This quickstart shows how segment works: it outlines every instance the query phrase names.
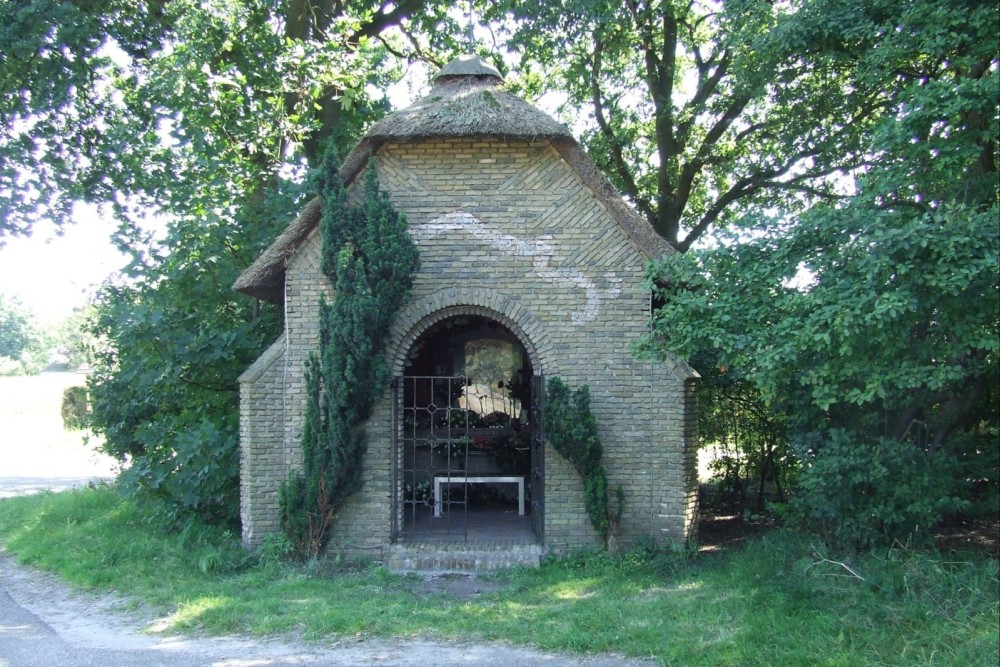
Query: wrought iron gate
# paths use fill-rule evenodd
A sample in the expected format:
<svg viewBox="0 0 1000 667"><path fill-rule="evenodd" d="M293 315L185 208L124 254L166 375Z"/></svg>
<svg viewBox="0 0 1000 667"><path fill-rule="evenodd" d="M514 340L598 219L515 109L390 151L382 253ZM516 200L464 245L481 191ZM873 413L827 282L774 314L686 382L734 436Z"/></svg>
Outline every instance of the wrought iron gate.
<svg viewBox="0 0 1000 667"><path fill-rule="evenodd" d="M469 397L463 394L472 383L466 376L402 376L393 381L393 459L392 532L394 540L418 536L439 536L465 540L468 536L470 499L476 490L469 483L486 481L475 472L470 457L470 447L482 448L485 435L493 436L522 437L530 458L516 475L524 479L523 492L531 500L526 504L534 534L540 541L543 535L544 455L544 384L540 376L532 377L530 413L521 416L516 429L512 408L509 423L474 429L473 419L480 420L468 406Z"/></svg>
<svg viewBox="0 0 1000 667"><path fill-rule="evenodd" d="M395 537L417 533L452 535L463 540L466 534L468 505L468 485L449 482L451 478L462 478L466 475L469 447L469 412L456 408L456 398L467 383L465 376L403 376L394 383L394 403L397 411L396 424L395 469L401 474L395 485L394 503Z"/></svg>

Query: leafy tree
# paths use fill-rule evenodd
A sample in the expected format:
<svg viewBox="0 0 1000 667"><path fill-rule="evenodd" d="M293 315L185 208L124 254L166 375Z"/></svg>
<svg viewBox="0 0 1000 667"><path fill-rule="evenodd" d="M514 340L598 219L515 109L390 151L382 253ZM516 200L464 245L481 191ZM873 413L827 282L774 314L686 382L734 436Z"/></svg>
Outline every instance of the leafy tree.
<svg viewBox="0 0 1000 667"><path fill-rule="evenodd" d="M990 480L983 488L996 488L998 440L998 339L1000 335L997 222L998 217L997 150L1000 58L995 37L1000 19L994 3L910 2L891 11L855 12L849 33L872 36L857 58L855 73L858 87L880 87L893 95L893 113L880 116L864 150L871 165L858 179L856 194L837 204L816 206L797 217L759 214L747 217L716 246L678 261L654 263L649 275L666 300L655 316L655 334L646 341L646 350L669 350L686 356L705 348L717 349L721 366L740 368L793 428L803 465L800 507L805 517L826 522L841 538L861 543L875 539L918 535L947 511L961 508L974 482ZM899 456L901 442L920 455ZM832 470L857 471L834 481Z"/></svg>
<svg viewBox="0 0 1000 667"><path fill-rule="evenodd" d="M278 334L279 314L273 306L264 307L238 296L229 288L240 272L270 241L291 204L277 199L257 211L258 218L243 217L232 220L207 219L197 226L185 221L170 225L153 263L132 265L133 278L110 283L101 289L90 329L98 342L94 355L95 370L89 379L92 429L104 435L103 450L129 465L119 478L137 497L150 501L150 510L178 520L194 515L210 521L234 524L238 521L238 376Z"/></svg>
<svg viewBox="0 0 1000 667"><path fill-rule="evenodd" d="M0 1L0 198L4 203L0 234L27 234L35 220L45 218L66 223L74 200L113 203L122 222L133 225L151 212L200 214L239 205L240 196L271 184L280 166L293 169L303 161L318 165L321 144L331 137L344 143L384 105L368 95L367 83L381 84L398 69L386 56L404 37L391 31L411 22L414 30L434 25L443 15L446 5L417 0L399 2L311 0L164 0L89 2L62 0Z"/></svg>
<svg viewBox="0 0 1000 667"><path fill-rule="evenodd" d="M89 304L74 309L71 315L58 323L49 331L49 342L52 352L58 355L70 368L77 369L91 364L93 360L93 354L98 342L90 332L89 324L96 315L94 304Z"/></svg>
<svg viewBox="0 0 1000 667"><path fill-rule="evenodd" d="M69 317L55 324L43 325L36 323L33 313L22 305L18 298L0 294L0 359L0 374L30 374L38 372L56 360L64 361L71 369L87 364L89 351L94 341L82 330L85 325L87 308L79 308Z"/></svg>
<svg viewBox="0 0 1000 667"><path fill-rule="evenodd" d="M131 488L177 518L191 514L227 522L237 521L237 375L276 337L279 312L230 292L233 280L273 239L301 205L306 168L317 163L323 143L351 144L364 124L385 111L386 100L369 95L398 73L398 61L389 51L409 52L402 30L422 30L444 16L446 3L309 0L109 1L31 0L0 3L0 198L4 202L0 234L26 234L42 216L66 224L74 200L109 203L121 224L115 240L132 259L120 278L102 289L91 329L100 338L91 385L92 427L105 436L105 449L130 464L123 478Z"/></svg>
<svg viewBox="0 0 1000 667"><path fill-rule="evenodd" d="M49 347L46 334L35 322L33 312L24 306L17 297L10 297L0 294L0 375L33 375L44 369L49 357Z"/></svg>
<svg viewBox="0 0 1000 667"><path fill-rule="evenodd" d="M30 321L30 315L21 305L17 299L0 294L0 357L7 357L17 361L29 347L34 334Z"/></svg>
<svg viewBox="0 0 1000 667"><path fill-rule="evenodd" d="M862 79L847 80L857 63L855 43L876 37L861 31L866 26L844 25L844 18L873 4L872 12L883 12L887 3L849 3L803 0L778 4L769 0L733 0L722 3L664 0L576 0L538 4L511 0L497 5L519 19L511 43L523 50L522 69L529 73L529 85L566 94L567 117L584 124L582 141L590 155L662 236L683 252L713 227L727 225L747 211L773 207L796 211L815 201L838 197L836 174L850 173L867 162L861 148L866 131L892 101L880 87Z"/></svg>

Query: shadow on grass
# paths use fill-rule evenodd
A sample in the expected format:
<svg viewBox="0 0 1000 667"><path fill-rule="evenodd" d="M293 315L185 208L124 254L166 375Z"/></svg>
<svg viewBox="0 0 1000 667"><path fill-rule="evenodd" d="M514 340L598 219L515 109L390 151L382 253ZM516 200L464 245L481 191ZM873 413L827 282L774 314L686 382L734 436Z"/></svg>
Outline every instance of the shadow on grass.
<svg viewBox="0 0 1000 667"><path fill-rule="evenodd" d="M320 563L311 567L282 564L246 554L233 534L195 524L180 532L150 523L143 513L108 489L91 489L0 501L0 538L22 561L57 572L77 585L114 590L152 605L163 615L159 628L219 634L285 634L308 639L363 636L441 638L529 644L547 650L618 653L686 665L830 664L993 665L997 664L997 560L980 555L924 553L898 549L860 554L838 554L806 536L773 529L716 553L694 557L637 550L613 557L600 552L580 553L533 568L477 578L465 595L431 588L423 578L390 574L373 563L346 570Z"/></svg>

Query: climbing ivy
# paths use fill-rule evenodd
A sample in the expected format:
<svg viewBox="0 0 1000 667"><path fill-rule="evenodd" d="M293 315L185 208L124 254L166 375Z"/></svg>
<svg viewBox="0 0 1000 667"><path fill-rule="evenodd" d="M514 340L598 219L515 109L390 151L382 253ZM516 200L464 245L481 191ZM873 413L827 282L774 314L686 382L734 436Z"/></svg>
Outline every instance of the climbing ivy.
<svg viewBox="0 0 1000 667"><path fill-rule="evenodd" d="M609 502L606 471L601 461L603 449L597 434L596 419L590 409L589 387L585 385L574 392L556 376L548 381L545 418L546 437L555 449L575 467L583 479L585 506L592 524L603 541L610 546L615 532L612 528L617 524L621 514L623 494L622 488L617 489L618 507L613 512Z"/></svg>
<svg viewBox="0 0 1000 667"><path fill-rule="evenodd" d="M363 425L387 384L391 373L385 351L391 323L409 292L419 262L417 249L407 232L405 217L397 212L379 188L373 164L369 164L364 183L364 200L362 206L349 205L335 155L331 149L313 178L322 204L322 270L333 286L334 299L320 304L320 351L306 362L307 405L302 437L303 472L291 474L282 487L280 499L284 531L301 556L313 558L325 551L329 538L328 529L345 499L361 487L362 459L367 447Z"/></svg>

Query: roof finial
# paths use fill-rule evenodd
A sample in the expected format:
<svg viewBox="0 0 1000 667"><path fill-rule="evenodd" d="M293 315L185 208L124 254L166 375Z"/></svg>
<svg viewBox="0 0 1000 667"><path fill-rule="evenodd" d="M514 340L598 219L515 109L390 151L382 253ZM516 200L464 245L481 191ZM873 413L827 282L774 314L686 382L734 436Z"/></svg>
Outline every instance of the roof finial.
<svg viewBox="0 0 1000 667"><path fill-rule="evenodd" d="M474 23L473 4L473 0L469 0L469 15L468 36L469 42L468 53L475 53Z"/></svg>

